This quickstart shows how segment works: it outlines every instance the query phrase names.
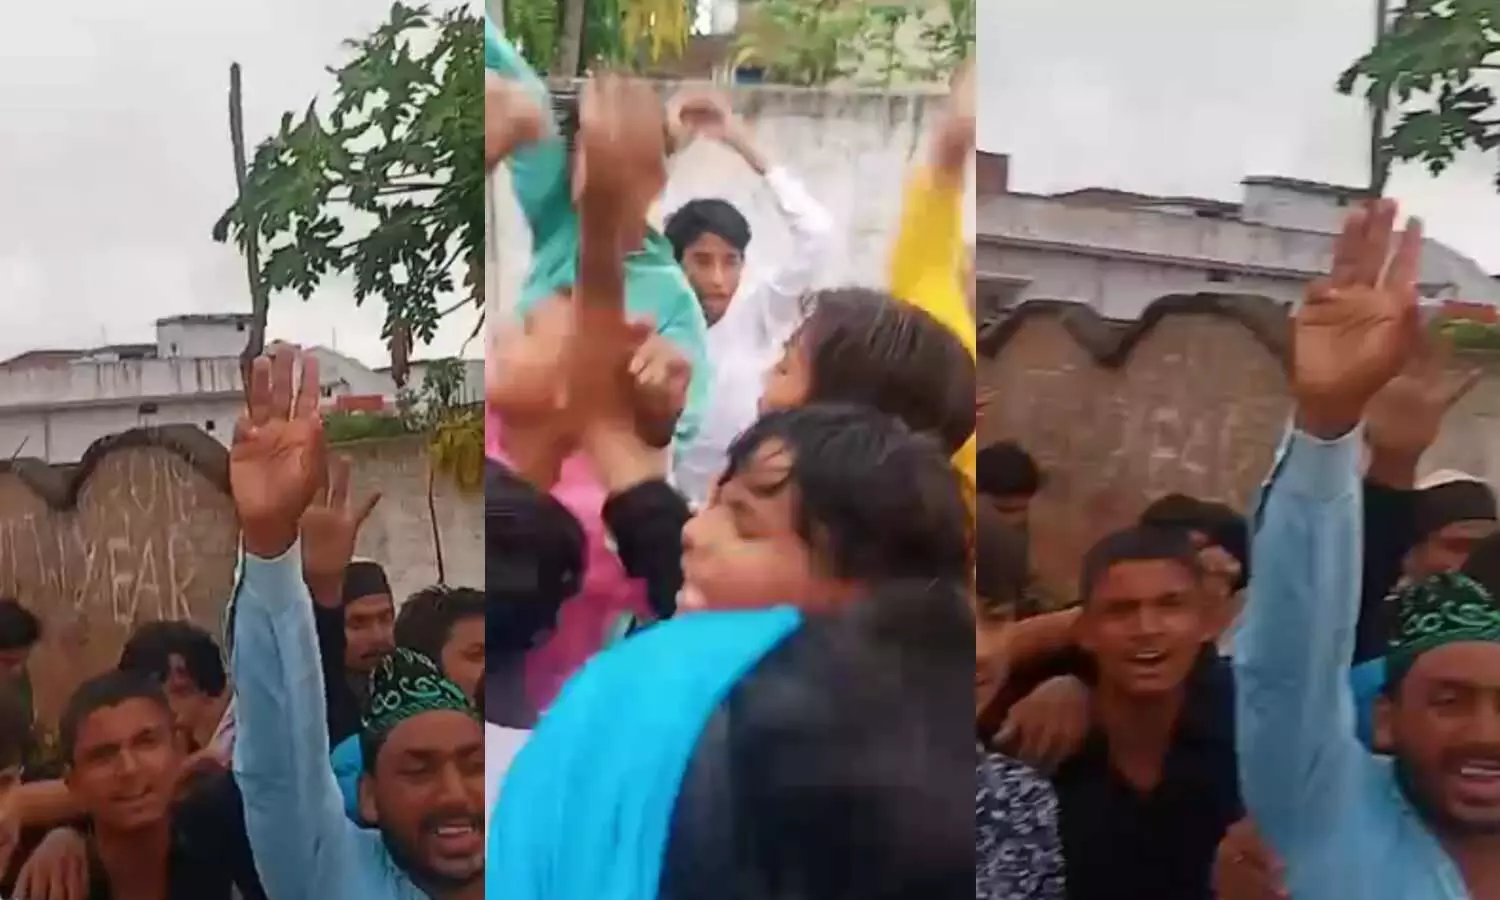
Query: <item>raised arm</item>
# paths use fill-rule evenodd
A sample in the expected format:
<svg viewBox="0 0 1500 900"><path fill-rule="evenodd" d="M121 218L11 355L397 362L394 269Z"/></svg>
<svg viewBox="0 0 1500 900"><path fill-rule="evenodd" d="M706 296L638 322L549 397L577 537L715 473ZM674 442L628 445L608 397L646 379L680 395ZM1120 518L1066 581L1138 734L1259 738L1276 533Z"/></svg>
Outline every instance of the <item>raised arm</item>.
<svg viewBox="0 0 1500 900"><path fill-rule="evenodd" d="M243 795L246 827L266 892L279 900L334 896L354 867L358 827L346 819L330 762L329 738L324 715L324 684L313 617L313 600L304 581L297 527L323 476L323 439L317 407L318 387L316 358L305 359L295 405L292 397L297 351L282 345L273 359L256 359L252 373L247 412L238 423L230 460L230 477L245 548L244 571L236 601L236 641L230 664L236 688L237 722L233 767Z"/></svg>
<svg viewBox="0 0 1500 900"><path fill-rule="evenodd" d="M923 309L954 332L973 355L977 355L976 327L962 278L968 277L964 262L962 207L967 173L975 145L975 116L972 67L969 63L954 82L952 106L936 132L928 161L918 167L908 180L898 234L891 257L891 293ZM972 486L977 472L977 441L973 435L955 456L955 464Z"/></svg>
<svg viewBox="0 0 1500 900"><path fill-rule="evenodd" d="M962 207L966 184L966 174L975 148L975 119L972 74L967 67L954 84L952 106L934 135L928 160L919 166L908 180L899 229L891 258L891 290L894 295L926 310L960 337L973 355L976 351L975 323L960 279L964 270L963 224Z"/></svg>
<svg viewBox="0 0 1500 900"><path fill-rule="evenodd" d="M754 305L753 314L746 319L762 330L762 340L778 344L787 339L803 319L803 298L832 249L835 238L834 220L826 208L810 195L803 182L788 169L773 162L759 146L749 125L733 112L729 99L717 94L690 93L675 99L668 116L688 136L700 136L718 141L741 157L753 172L765 179L792 239L790 249L778 259L768 277L735 302Z"/></svg>
<svg viewBox="0 0 1500 900"><path fill-rule="evenodd" d="M534 245L545 243L557 229L566 227L571 209L571 198L568 186L568 155L566 140L552 126L539 129L517 127L506 131L510 134L505 159L515 195L532 231ZM497 26L486 15L485 26L485 66L487 71L517 87L534 102L544 115L550 114L551 98L546 86L516 50L501 34ZM498 158L499 134L496 128L496 153ZM534 111L524 113L529 117Z"/></svg>
<svg viewBox="0 0 1500 900"><path fill-rule="evenodd" d="M1252 818L1295 875L1300 854L1320 835L1345 826L1358 796L1355 789L1372 762L1355 737L1348 673L1354 645L1361 576L1360 422L1371 399L1400 371L1418 333L1415 287L1421 228L1409 227L1385 275L1395 213L1394 204L1383 201L1351 215L1337 243L1332 277L1311 286L1294 322L1292 381L1297 420L1279 454L1256 518L1252 555L1254 563L1244 624L1236 642L1237 738L1243 793Z"/></svg>

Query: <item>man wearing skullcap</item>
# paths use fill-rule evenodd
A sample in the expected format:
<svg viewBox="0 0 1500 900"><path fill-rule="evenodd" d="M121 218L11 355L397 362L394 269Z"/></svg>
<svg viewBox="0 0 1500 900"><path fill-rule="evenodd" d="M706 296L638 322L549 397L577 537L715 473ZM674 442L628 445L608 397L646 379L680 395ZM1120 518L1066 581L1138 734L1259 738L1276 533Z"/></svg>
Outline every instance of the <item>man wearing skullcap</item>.
<svg viewBox="0 0 1500 900"><path fill-rule="evenodd" d="M1445 470L1429 476L1418 485L1415 516L1417 542L1407 559L1407 573L1415 577L1455 570L1463 565L1474 545L1497 530L1497 505L1494 493L1488 485L1476 477L1460 472Z"/></svg>
<svg viewBox="0 0 1500 900"><path fill-rule="evenodd" d="M266 894L279 900L478 900L483 896L484 736L479 712L458 687L440 675L434 662L409 651L387 655L373 668L359 727L366 771L359 783L359 814L375 827L365 829L348 818L332 766L313 599L304 578L300 525L324 481L326 453L316 390L296 391L297 351L278 347L272 360L256 359L247 392L247 410L236 426L229 473L244 549L243 577L238 587L235 648L230 661L239 704L233 770L243 796L245 826ZM316 359L302 359L301 384L317 385Z"/></svg>

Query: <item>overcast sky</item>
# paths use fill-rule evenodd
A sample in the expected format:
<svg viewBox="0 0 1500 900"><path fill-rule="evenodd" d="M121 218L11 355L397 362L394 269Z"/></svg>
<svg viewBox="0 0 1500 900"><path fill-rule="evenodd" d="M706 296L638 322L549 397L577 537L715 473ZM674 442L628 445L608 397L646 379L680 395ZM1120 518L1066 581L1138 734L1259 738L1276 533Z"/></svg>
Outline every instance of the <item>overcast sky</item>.
<svg viewBox="0 0 1500 900"><path fill-rule="evenodd" d="M235 192L226 109L229 63L238 60L243 66L247 141L252 145L276 127L283 110L302 110L315 95L332 93L327 67L345 60L340 41L365 35L385 18L388 0L261 0L229 4L202 0L73 0L8 5L0 35L0 316L0 358L39 347L72 347L153 339L152 322L180 313L250 311L243 264L235 248L212 242L210 228ZM272 337L332 346L375 366L386 361L379 333L384 311L374 300L356 310L348 284L331 281L308 303L293 294L273 297L270 322ZM433 347L416 350L421 357L455 354L474 323L473 318L448 324Z"/></svg>
<svg viewBox="0 0 1500 900"><path fill-rule="evenodd" d="M1372 40L1373 0L981 0L979 25L980 145L985 150L1012 153L1012 187L1022 191L1047 192L1085 186L1108 186L1143 192L1238 199L1240 179L1247 175L1278 175L1354 185L1367 183L1367 121L1362 104L1334 92L1336 77ZM1477 259L1489 272L1500 272L1500 198L1493 186L1496 156L1469 159L1434 181L1423 169L1403 167L1392 181L1389 192L1427 220L1430 235Z"/></svg>

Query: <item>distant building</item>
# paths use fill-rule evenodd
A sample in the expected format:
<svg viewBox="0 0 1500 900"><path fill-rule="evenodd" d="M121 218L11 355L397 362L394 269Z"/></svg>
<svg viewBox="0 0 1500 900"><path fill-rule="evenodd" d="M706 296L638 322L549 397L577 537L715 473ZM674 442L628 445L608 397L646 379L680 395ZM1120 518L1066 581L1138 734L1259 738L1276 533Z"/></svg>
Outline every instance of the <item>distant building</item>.
<svg viewBox="0 0 1500 900"><path fill-rule="evenodd" d="M1049 196L1009 191L1009 159L982 152L979 169L988 174L978 190L976 276L982 318L1031 299L1085 302L1109 319L1134 320L1154 300L1165 295L1203 293L1260 295L1291 305L1297 303L1308 281L1329 271L1334 236L1350 207L1362 201L1366 193L1357 189L1277 177L1246 177L1239 203L1188 197L1157 197L1104 188L1087 188ZM1456 301L1490 308L1500 303L1500 285L1473 260L1430 238L1425 245L1420 280L1424 299L1434 306Z"/></svg>
<svg viewBox="0 0 1500 900"><path fill-rule="evenodd" d="M0 458L33 457L52 463L75 463L97 439L136 427L175 424L196 425L227 445L244 401L239 359L252 318L246 314L176 316L156 321L156 344L132 344L80 349L34 350L0 362ZM390 407L398 391L388 373L377 372L354 359L320 346L307 350L319 358L321 399L328 409L368 410ZM482 396L482 363L476 380Z"/></svg>

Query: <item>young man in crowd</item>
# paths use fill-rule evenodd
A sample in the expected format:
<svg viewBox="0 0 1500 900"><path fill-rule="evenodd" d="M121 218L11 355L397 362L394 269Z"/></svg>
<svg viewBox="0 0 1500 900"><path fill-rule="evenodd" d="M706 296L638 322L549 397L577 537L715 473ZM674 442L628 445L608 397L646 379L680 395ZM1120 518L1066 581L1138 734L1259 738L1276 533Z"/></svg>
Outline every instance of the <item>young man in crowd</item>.
<svg viewBox="0 0 1500 900"><path fill-rule="evenodd" d="M1311 287L1295 318L1292 380L1297 416L1263 495L1252 552L1256 562L1244 624L1236 648L1239 755L1246 803L1259 831L1285 865L1285 889L1299 900L1354 897L1429 900L1464 896L1479 900L1500 898L1500 726L1494 711L1500 692L1500 584L1485 584L1467 575L1437 574L1406 586L1397 594L1385 692L1376 715L1376 741L1394 756L1372 756L1352 732L1353 702L1347 681L1359 608L1361 563L1359 483L1360 423L1378 392L1400 373L1421 342L1416 292L1422 228L1412 221L1391 252L1396 206L1379 200L1350 216L1336 244L1332 277Z"/></svg>
<svg viewBox="0 0 1500 900"><path fill-rule="evenodd" d="M158 621L144 624L135 630L125 644L118 666L121 671L134 672L161 684L172 710L185 747L191 753L207 750L217 753L227 765L230 746L213 746L231 696L222 653L218 644L206 630L187 621Z"/></svg>
<svg viewBox="0 0 1500 900"><path fill-rule="evenodd" d="M32 652L42 637L41 623L36 615L13 598L0 598L0 681L11 683L22 699L29 720L35 720L34 701L28 665ZM36 752L32 737L28 736L28 760Z"/></svg>
<svg viewBox="0 0 1500 900"><path fill-rule="evenodd" d="M485 599L483 593L471 588L432 586L419 591L407 599L396 618L394 632L397 647L419 654L434 662L445 678L454 683L478 707L477 698L485 667ZM333 766L342 790L347 811L358 822L360 817L358 783L365 770L362 738L357 734L336 745L332 754Z"/></svg>
<svg viewBox="0 0 1500 900"><path fill-rule="evenodd" d="M1218 619L1195 545L1183 531L1139 526L1107 537L1093 547L1083 562L1076 634L1094 669L1092 706L1085 741L1051 775L1058 796L1069 897L1078 900L1135 897L1193 900L1210 896L1212 860L1221 836L1242 816L1235 763L1233 723L1233 687L1228 666L1210 644Z"/></svg>
<svg viewBox="0 0 1500 900"><path fill-rule="evenodd" d="M1005 522L1025 533L1029 524L1030 508L1043 483L1040 467L1029 453L1014 441L1002 441L987 446L978 453L978 492L1000 515Z"/></svg>
<svg viewBox="0 0 1500 900"><path fill-rule="evenodd" d="M46 881L23 870L16 889L19 896L40 896L44 887L55 892L67 887L89 898L165 898L171 900L217 900L265 898L255 868L243 840L244 826L232 793L200 785L185 796L182 792L186 753L178 734L177 719L166 695L150 674L118 669L85 682L70 699L59 724L69 795L86 818L86 829L65 828L51 836L77 846L87 864L82 869L52 868ZM59 871L65 876L73 871L73 884L57 884ZM225 782L229 776L221 771L215 777Z"/></svg>
<svg viewBox="0 0 1500 900"><path fill-rule="evenodd" d="M361 819L376 826L368 831L348 819L329 759L329 734L324 714L318 644L299 542L299 525L324 479L326 448L318 411L317 360L279 346L272 357L254 361L245 414L237 425L230 463L230 480L246 551L237 605L236 646L231 658L238 714L234 769L244 797L246 826L263 882L276 900L415 900L478 900L483 892L484 741L480 718L464 693L423 656L402 649L386 656L374 673L361 727L366 772L359 785Z"/></svg>
<svg viewBox="0 0 1500 900"><path fill-rule="evenodd" d="M313 599L325 693L325 721L333 746L359 733L362 706L366 696L370 674L394 645L394 603L385 570L373 561L353 559L358 532L379 501L379 493L371 493L356 502L350 491L350 461L342 455L328 456L326 482L302 516L299 527L304 584Z"/></svg>
<svg viewBox="0 0 1500 900"><path fill-rule="evenodd" d="M698 437L676 448L673 481L695 507L705 502L724 464L729 443L756 418L764 373L774 364L782 346L804 318L803 299L832 248L835 227L831 217L786 166L773 163L757 145L746 123L732 112L726 97L705 94L683 97L669 109L668 127L674 129L678 150L694 139L715 140L736 153L764 182L783 217L792 243L765 278L742 285L744 258L752 237L749 223L737 207L722 199L692 199L667 217L664 233L696 294L708 324L708 353L714 364L709 403Z"/></svg>

